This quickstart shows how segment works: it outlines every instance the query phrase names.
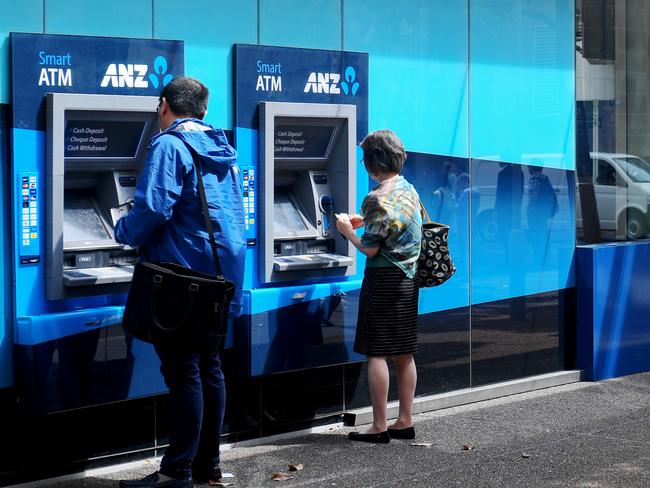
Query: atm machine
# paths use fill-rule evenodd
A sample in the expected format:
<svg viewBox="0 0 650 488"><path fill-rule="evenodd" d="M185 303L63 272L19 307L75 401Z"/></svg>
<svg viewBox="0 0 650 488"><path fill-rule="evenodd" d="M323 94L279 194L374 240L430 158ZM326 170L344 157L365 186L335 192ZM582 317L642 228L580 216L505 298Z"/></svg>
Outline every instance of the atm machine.
<svg viewBox="0 0 650 488"><path fill-rule="evenodd" d="M355 161L356 147L356 107L352 105L275 102L261 102L259 107L260 155L262 170L260 184L260 282L271 283L355 275L356 250L353 245L341 236L336 229L335 213L348 211L355 208L356 180Z"/></svg>
<svg viewBox="0 0 650 488"><path fill-rule="evenodd" d="M122 212L134 198L137 172L146 154L148 141L159 129L155 109L159 100L155 97L89 95L50 93L47 97L46 238L46 291L48 300L111 293L126 292L131 280L136 251L114 241L113 227ZM24 214L27 203L23 194Z"/></svg>
<svg viewBox="0 0 650 488"><path fill-rule="evenodd" d="M367 191L366 181L357 182L357 106L348 104L260 101L257 106L258 139L246 139L246 132L241 130L238 144L244 189L244 202L247 225L247 256L244 286L244 315L237 322L235 340L244 374L255 376L343 363L362 358L351 351L360 282L357 273L357 250L336 229L336 213L357 211L361 196ZM258 164L247 164L244 143L253 140L258 146Z"/></svg>
<svg viewBox="0 0 650 488"><path fill-rule="evenodd" d="M156 110L159 97L60 93L47 93L45 103L45 156L42 166L25 169L20 160L15 160L14 220L16 245L15 348L16 380L20 398L33 412L50 412L121 400L165 391L154 352L150 345L125 337L121 329L121 317L137 251L114 241L114 224L133 199L139 171L147 153L147 142L159 129Z"/></svg>

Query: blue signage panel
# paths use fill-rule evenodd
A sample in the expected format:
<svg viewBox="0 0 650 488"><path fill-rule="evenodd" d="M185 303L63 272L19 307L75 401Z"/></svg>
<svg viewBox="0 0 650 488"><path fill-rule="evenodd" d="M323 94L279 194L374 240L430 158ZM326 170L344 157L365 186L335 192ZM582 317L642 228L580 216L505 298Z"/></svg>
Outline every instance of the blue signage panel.
<svg viewBox="0 0 650 488"><path fill-rule="evenodd" d="M11 33L12 64L12 99L14 114L14 128L44 130L44 94L50 92L127 95L158 95L164 85L175 76L183 74L184 58L183 42L161 40Z"/></svg>
<svg viewBox="0 0 650 488"><path fill-rule="evenodd" d="M352 104L357 106L357 136L360 140L366 135L368 122L368 53L277 47L239 44L234 47L236 86L235 126L251 129L257 129L256 111L258 102L263 101Z"/></svg>

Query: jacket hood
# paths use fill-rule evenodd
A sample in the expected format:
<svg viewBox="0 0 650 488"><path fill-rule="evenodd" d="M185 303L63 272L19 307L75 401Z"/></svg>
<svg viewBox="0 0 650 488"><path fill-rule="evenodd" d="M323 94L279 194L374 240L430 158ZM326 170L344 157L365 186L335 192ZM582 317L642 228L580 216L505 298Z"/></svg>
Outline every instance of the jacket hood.
<svg viewBox="0 0 650 488"><path fill-rule="evenodd" d="M198 119L177 119L169 128L156 136L157 137L167 134L173 131L175 136L180 139L193 149L199 156L204 167L211 172L219 174L228 171L235 163L237 156L237 152L228 142L223 130L214 128L210 125Z"/></svg>

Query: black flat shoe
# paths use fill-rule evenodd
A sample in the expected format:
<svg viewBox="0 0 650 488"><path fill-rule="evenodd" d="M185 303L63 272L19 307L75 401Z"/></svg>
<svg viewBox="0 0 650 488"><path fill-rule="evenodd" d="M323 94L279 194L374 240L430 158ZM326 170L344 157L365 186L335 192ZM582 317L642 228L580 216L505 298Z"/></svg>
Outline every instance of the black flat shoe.
<svg viewBox="0 0 650 488"><path fill-rule="evenodd" d="M399 429L394 429L388 428L387 431L391 438L396 439L415 439L415 431L413 426L410 427Z"/></svg>
<svg viewBox="0 0 650 488"><path fill-rule="evenodd" d="M197 470L197 472L193 473L193 477L195 484L212 486L218 483L222 480L222 473L220 468L216 468L209 471L205 471Z"/></svg>
<svg viewBox="0 0 650 488"><path fill-rule="evenodd" d="M355 441L374 443L378 443L387 444L390 442L390 436L388 431L377 433L370 433L350 432L348 436L350 440Z"/></svg>

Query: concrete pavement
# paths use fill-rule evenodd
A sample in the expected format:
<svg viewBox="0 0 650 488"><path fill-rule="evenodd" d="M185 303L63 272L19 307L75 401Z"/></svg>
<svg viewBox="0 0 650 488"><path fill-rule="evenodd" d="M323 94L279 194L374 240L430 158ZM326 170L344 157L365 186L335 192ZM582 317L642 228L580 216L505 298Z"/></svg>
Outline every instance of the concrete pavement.
<svg viewBox="0 0 650 488"><path fill-rule="evenodd" d="M253 446L238 446L222 451L222 468L236 476L229 481L233 488L252 487L451 487L650 487L650 372L597 383L577 383L418 415L416 419L416 441L393 441L386 446L349 442L345 436L352 428L337 427L318 434L302 435L282 440L260 440ZM155 461L137 468L76 479L56 480L30 485L36 487L74 488L89 487L115 488L117 479L142 477L155 469ZM287 481L271 481L272 472L287 471L288 464L304 464L304 470L292 473L293 478Z"/></svg>

